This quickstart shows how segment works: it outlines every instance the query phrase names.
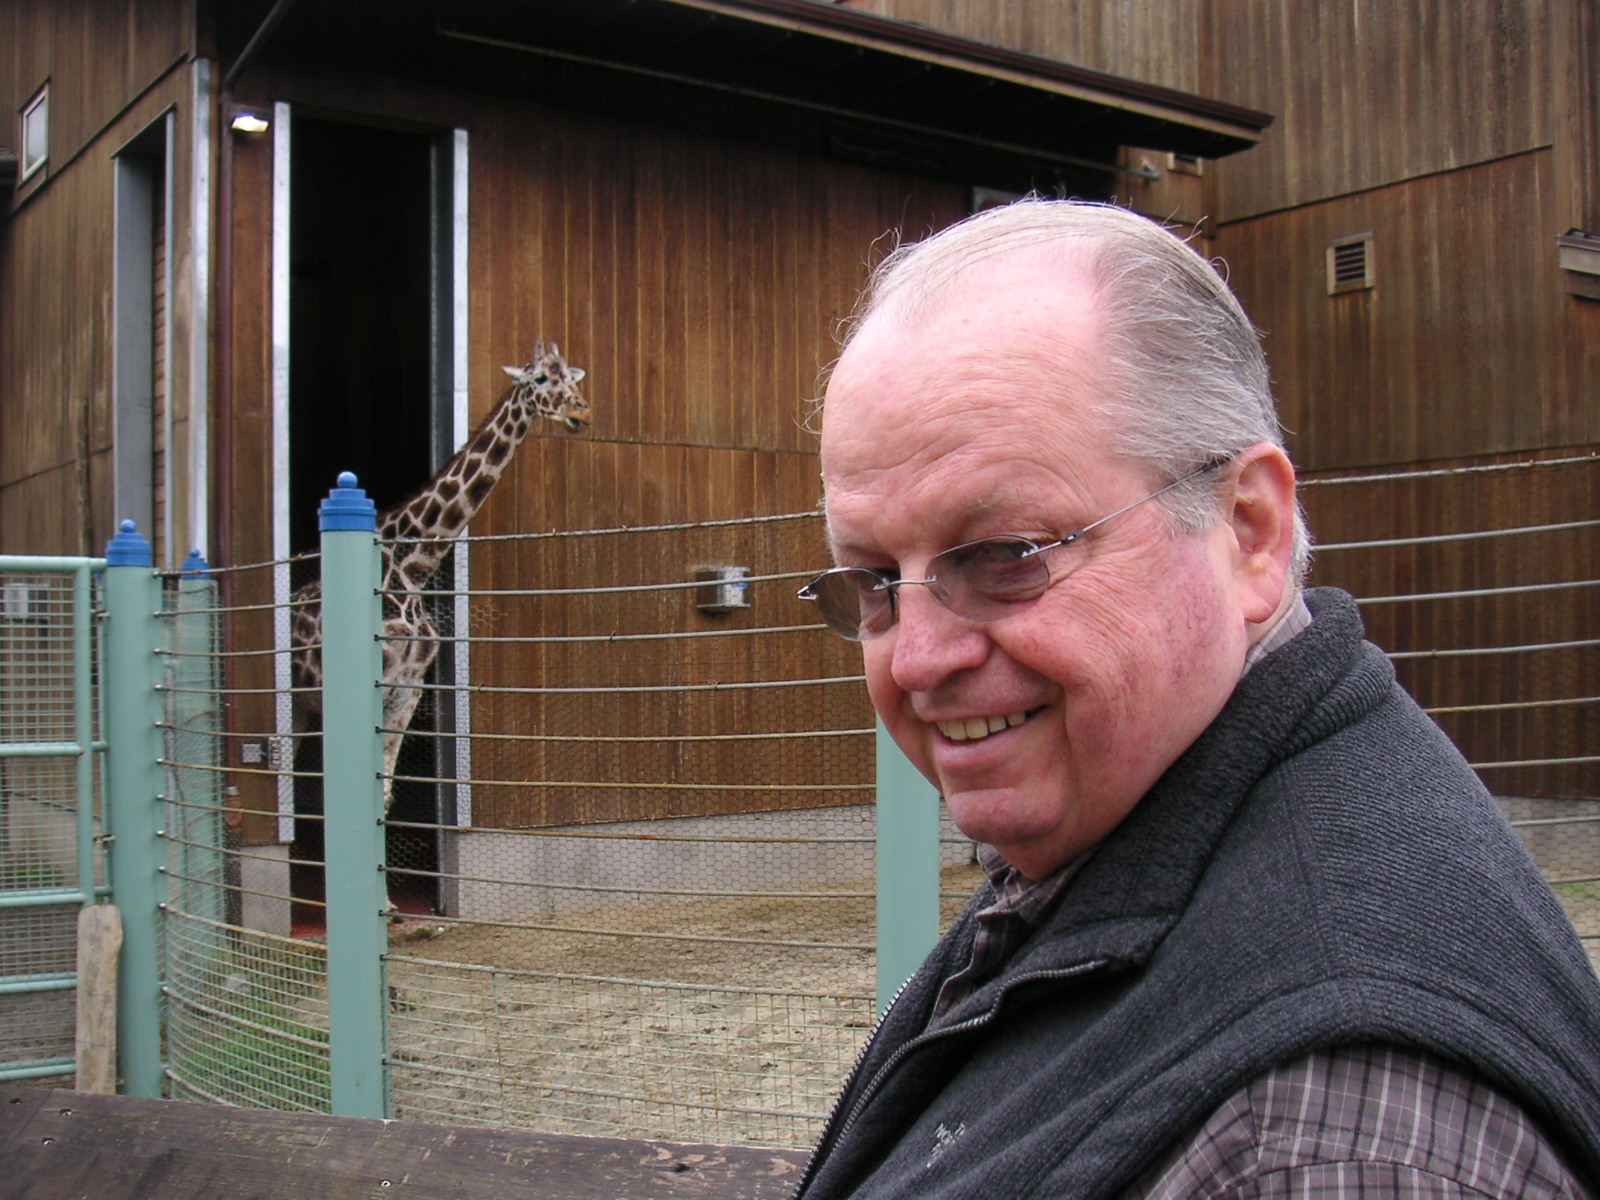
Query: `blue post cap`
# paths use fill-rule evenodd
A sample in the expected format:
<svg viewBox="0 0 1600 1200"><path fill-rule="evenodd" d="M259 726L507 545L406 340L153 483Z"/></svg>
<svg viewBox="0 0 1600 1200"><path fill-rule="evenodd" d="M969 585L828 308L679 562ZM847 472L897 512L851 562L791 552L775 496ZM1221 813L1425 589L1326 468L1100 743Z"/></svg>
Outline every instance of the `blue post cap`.
<svg viewBox="0 0 1600 1200"><path fill-rule="evenodd" d="M202 553L198 548L194 548L188 553L180 568L181 578L195 580L203 580L209 577L212 569Z"/></svg>
<svg viewBox="0 0 1600 1200"><path fill-rule="evenodd" d="M355 473L347 471L339 473L337 485L319 507L319 527L321 531L345 531L374 532L376 527L376 510L374 504L359 486Z"/></svg>
<svg viewBox="0 0 1600 1200"><path fill-rule="evenodd" d="M118 533L108 542L105 558L108 566L119 567L153 567L153 553L149 541L137 531L136 523L131 519L124 519L120 524Z"/></svg>

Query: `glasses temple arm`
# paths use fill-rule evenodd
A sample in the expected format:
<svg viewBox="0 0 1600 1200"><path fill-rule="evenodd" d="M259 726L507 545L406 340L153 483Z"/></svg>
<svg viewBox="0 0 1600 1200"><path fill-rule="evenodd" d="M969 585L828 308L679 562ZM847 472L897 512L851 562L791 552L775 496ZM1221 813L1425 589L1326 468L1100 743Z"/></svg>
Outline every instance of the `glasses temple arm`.
<svg viewBox="0 0 1600 1200"><path fill-rule="evenodd" d="M1098 519L1063 539L1061 545L1069 544L1085 534L1123 514L1143 504L1156 499L1201 475L1225 465L1231 460L1231 456L1215 458L1146 496L1130 503Z"/></svg>

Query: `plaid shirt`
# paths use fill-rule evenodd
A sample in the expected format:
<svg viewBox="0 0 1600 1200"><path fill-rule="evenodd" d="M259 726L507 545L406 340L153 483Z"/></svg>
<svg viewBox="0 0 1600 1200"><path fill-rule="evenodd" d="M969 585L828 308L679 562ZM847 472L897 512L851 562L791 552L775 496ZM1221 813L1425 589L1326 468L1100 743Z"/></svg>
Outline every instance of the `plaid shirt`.
<svg viewBox="0 0 1600 1200"><path fill-rule="evenodd" d="M1515 1105L1473 1076L1422 1054L1386 1045L1342 1047L1277 1067L1230 1097L1194 1135L1182 1141L1123 1194L1124 1200L1184 1200L1200 1196L1245 1200L1352 1200L1381 1197L1450 1198L1554 1198L1582 1200L1590 1195L1571 1175L1528 1117Z"/></svg>
<svg viewBox="0 0 1600 1200"><path fill-rule="evenodd" d="M1388 1045L1344 1047L1277 1066L1228 1099L1193 1135L1181 1141L1123 1194L1123 1200L1280 1200L1360 1200L1382 1197L1594 1200L1562 1165L1555 1151L1521 1109L1471 1075L1419 1053ZM974 948L966 967L943 983L929 1023L931 1028L1006 960L1053 907L1089 855L1078 858L1042 880L1030 881L986 845L978 850L997 899L975 915ZM1304 630L1312 617L1299 597L1246 655L1244 672Z"/></svg>

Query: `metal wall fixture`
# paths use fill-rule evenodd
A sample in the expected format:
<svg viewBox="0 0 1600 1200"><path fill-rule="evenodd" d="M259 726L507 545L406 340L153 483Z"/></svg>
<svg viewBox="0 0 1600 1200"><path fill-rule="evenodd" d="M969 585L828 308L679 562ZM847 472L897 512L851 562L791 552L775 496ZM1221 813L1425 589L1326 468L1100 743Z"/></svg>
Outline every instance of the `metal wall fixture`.
<svg viewBox="0 0 1600 1200"><path fill-rule="evenodd" d="M696 608L709 614L724 614L751 608L749 576L750 567L730 565L711 565L695 568L693 576L695 581L704 585L695 589Z"/></svg>

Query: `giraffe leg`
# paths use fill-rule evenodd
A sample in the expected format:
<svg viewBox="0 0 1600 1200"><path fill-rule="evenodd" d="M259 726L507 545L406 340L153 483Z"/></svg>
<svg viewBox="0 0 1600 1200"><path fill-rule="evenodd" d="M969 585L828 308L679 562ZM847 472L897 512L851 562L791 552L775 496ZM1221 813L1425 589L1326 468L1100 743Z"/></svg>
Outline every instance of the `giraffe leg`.
<svg viewBox="0 0 1600 1200"><path fill-rule="evenodd" d="M418 687L401 687L386 689L384 723L389 732L384 733L383 764L383 812L387 815L393 802L394 775L402 742L423 694Z"/></svg>
<svg viewBox="0 0 1600 1200"><path fill-rule="evenodd" d="M385 732L383 739L383 765L382 769L383 813L386 818L393 803L394 777L401 745L422 696L421 689L413 687L385 689L384 726L393 732ZM393 918L397 913L397 906L392 899L388 899L385 910Z"/></svg>

